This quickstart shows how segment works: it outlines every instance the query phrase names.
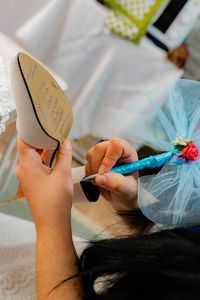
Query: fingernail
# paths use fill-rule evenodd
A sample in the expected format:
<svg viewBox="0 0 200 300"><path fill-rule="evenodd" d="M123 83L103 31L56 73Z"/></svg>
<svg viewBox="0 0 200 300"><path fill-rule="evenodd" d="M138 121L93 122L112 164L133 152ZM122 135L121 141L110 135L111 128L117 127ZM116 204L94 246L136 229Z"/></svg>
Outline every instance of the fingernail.
<svg viewBox="0 0 200 300"><path fill-rule="evenodd" d="M105 186L107 181L107 177L103 175L98 175L97 180L98 185L103 186Z"/></svg>
<svg viewBox="0 0 200 300"><path fill-rule="evenodd" d="M63 144L64 147L68 150L72 149L71 148L71 142L69 140L65 140Z"/></svg>

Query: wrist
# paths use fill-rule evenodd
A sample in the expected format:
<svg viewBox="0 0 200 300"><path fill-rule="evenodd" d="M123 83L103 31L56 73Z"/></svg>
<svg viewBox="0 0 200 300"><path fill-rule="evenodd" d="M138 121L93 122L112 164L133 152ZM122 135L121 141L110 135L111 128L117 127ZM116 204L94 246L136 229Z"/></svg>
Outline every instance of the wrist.
<svg viewBox="0 0 200 300"><path fill-rule="evenodd" d="M53 236L57 234L61 236L62 235L70 235L71 237L71 219L69 220L65 220L65 222L59 222L55 223L49 222L50 223L44 222L35 222L35 225L37 237L47 236L49 235Z"/></svg>
<svg viewBox="0 0 200 300"><path fill-rule="evenodd" d="M34 214L32 213L35 225L36 230L37 234L39 232L46 232L50 230L54 230L54 231L63 229L64 230L68 230L66 229L71 228L71 210L69 211L64 211L61 213L56 213L56 211L51 214L47 213L43 215Z"/></svg>
<svg viewBox="0 0 200 300"><path fill-rule="evenodd" d="M130 203L130 206L127 208L130 210L138 210L139 209L138 202L138 195L136 195L132 200Z"/></svg>
<svg viewBox="0 0 200 300"><path fill-rule="evenodd" d="M120 198L120 201L116 201L112 203L113 208L114 208L117 213L123 211L135 210L139 209L138 202L138 198L136 195L136 197L128 199L123 199L123 200L122 202Z"/></svg>

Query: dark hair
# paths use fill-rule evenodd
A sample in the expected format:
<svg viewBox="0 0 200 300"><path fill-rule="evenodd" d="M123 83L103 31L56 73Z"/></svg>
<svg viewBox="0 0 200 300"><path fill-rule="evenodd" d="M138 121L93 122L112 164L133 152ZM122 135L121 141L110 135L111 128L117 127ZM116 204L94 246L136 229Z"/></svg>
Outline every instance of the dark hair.
<svg viewBox="0 0 200 300"><path fill-rule="evenodd" d="M94 300L98 299L107 300L125 300L144 299L151 298L155 300L169 300L178 299L182 300L189 299L200 299L200 232L194 232L189 229L180 228L144 234L145 230L152 222L146 219L140 211L128 211L127 213L123 212L123 217L127 216L130 223L135 227L139 228L138 233L118 238L93 241L83 252L80 258L80 275L82 276L86 300Z"/></svg>

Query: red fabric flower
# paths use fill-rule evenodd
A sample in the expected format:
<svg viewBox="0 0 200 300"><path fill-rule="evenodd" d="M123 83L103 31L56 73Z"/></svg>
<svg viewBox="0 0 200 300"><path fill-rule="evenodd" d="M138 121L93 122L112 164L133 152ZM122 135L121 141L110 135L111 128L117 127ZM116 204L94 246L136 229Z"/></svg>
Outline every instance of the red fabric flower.
<svg viewBox="0 0 200 300"><path fill-rule="evenodd" d="M192 142L191 144L190 144L181 150L182 155L187 159L190 160L198 160L199 150Z"/></svg>

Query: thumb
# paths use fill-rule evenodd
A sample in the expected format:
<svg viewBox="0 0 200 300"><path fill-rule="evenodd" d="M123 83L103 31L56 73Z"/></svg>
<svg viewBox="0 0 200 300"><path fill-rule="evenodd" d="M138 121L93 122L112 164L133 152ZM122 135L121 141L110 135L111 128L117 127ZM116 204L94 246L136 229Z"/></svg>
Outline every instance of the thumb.
<svg viewBox="0 0 200 300"><path fill-rule="evenodd" d="M128 177L118 173L107 173L103 175L97 175L95 181L95 182L98 186L103 188L111 192L114 192L120 194L128 194L131 192L132 192L133 187L133 183Z"/></svg>
<svg viewBox="0 0 200 300"><path fill-rule="evenodd" d="M56 162L54 167L52 171L52 173L56 173L66 177L67 176L71 176L71 169L72 153L72 149L70 141L67 140L66 139L60 147L57 156Z"/></svg>

